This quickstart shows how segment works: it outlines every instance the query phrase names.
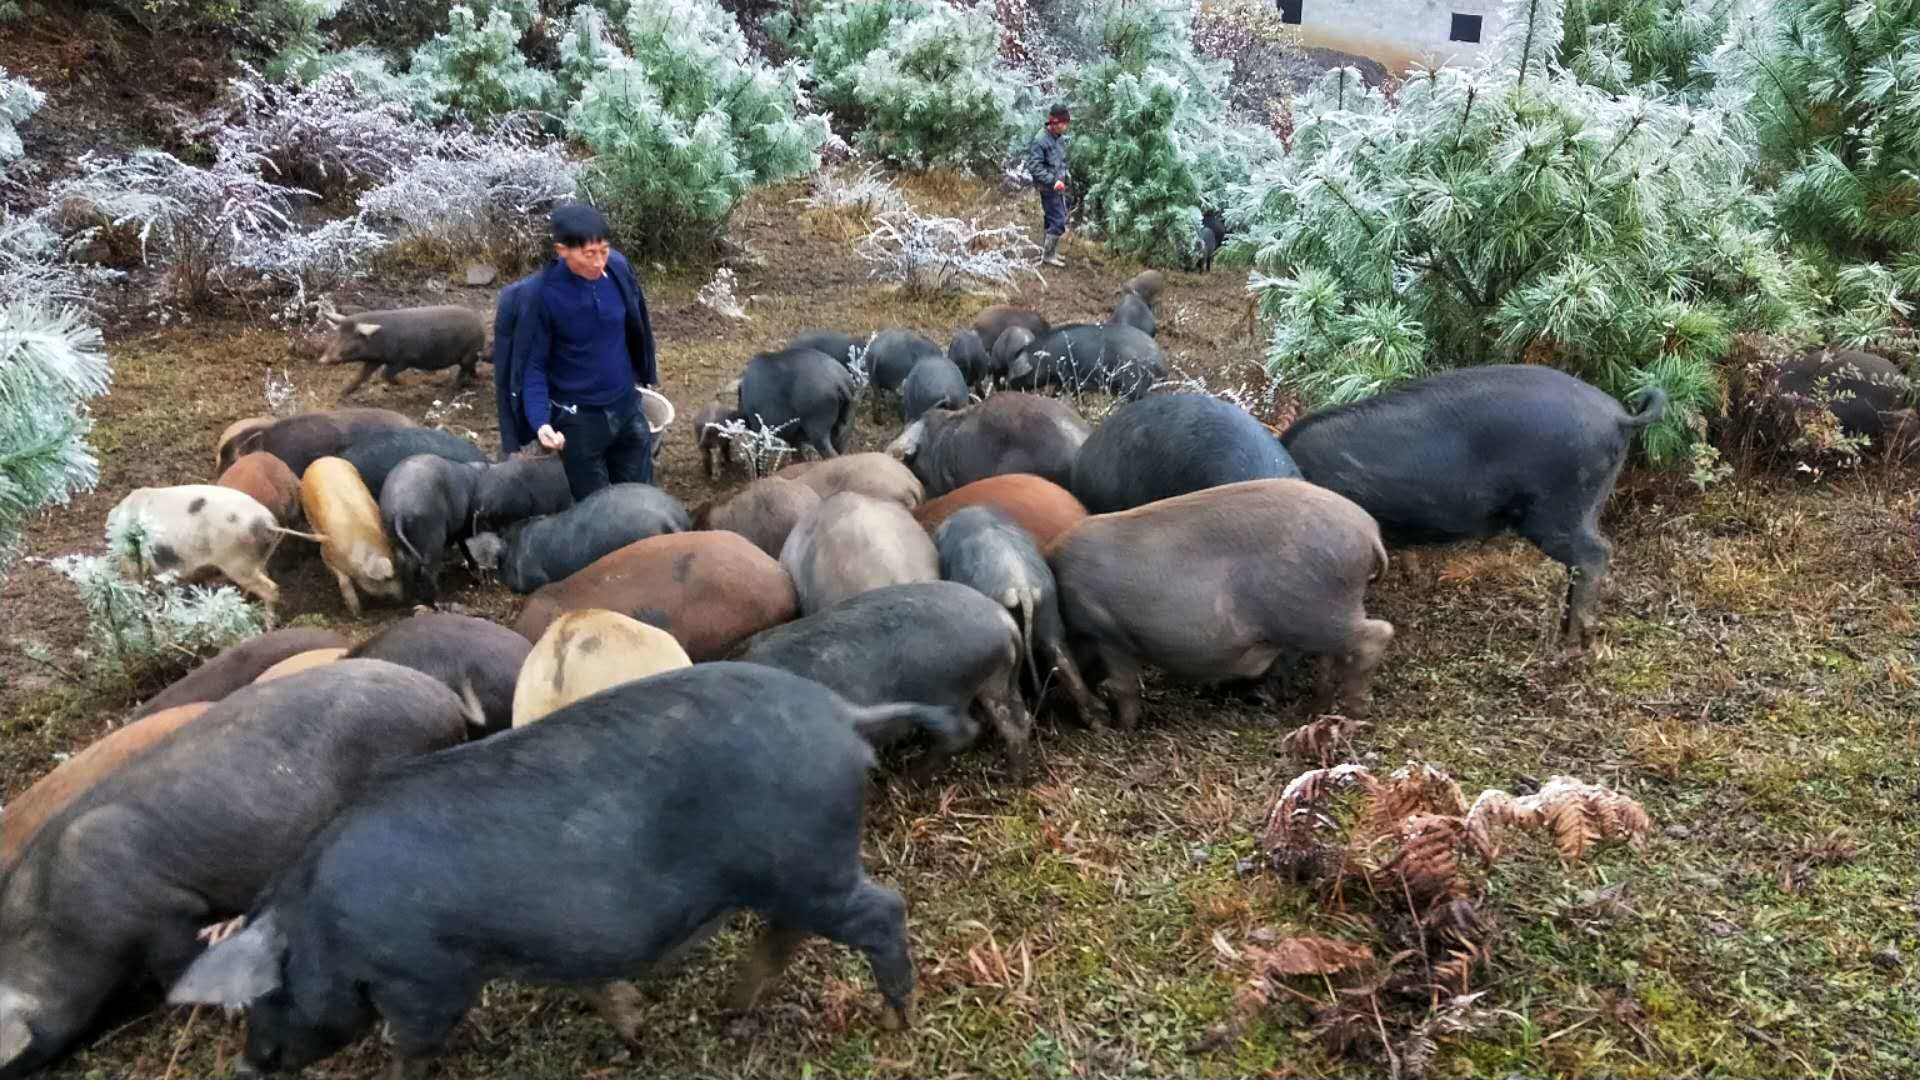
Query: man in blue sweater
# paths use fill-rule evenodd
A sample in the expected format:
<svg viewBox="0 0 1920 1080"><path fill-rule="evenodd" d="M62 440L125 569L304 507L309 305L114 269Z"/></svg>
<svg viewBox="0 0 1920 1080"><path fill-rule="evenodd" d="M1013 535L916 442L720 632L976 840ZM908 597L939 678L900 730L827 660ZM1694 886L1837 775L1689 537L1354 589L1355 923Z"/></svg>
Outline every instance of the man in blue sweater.
<svg viewBox="0 0 1920 1080"><path fill-rule="evenodd" d="M607 222L595 208L574 202L557 208L551 215L555 262L504 291L496 331L510 327L511 343L500 401L503 445L515 443L528 431L545 448L560 452L575 500L616 482L652 482L652 436L635 385L658 386L655 345L645 299L626 258L609 247Z"/></svg>

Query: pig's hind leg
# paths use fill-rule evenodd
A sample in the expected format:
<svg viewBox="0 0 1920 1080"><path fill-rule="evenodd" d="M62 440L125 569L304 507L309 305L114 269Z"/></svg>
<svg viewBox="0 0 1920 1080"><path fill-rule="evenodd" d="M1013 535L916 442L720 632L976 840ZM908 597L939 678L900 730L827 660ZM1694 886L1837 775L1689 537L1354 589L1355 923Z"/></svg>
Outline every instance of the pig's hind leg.
<svg viewBox="0 0 1920 1080"><path fill-rule="evenodd" d="M1544 522L1530 518L1521 533L1550 557L1566 566L1569 572L1569 584L1561 622L1561 631L1567 648L1575 651L1584 648L1593 632L1600 587L1610 567L1612 548L1597 526L1597 506L1593 513L1579 515L1572 527L1554 527L1561 518L1543 514Z"/></svg>
<svg viewBox="0 0 1920 1080"><path fill-rule="evenodd" d="M786 966L800 943L814 933L843 945L861 950L867 957L887 1007L885 1026L895 1031L911 1025L914 973L907 942L904 898L896 891L876 883L860 872L853 889L822 897L820 901L780 907L766 912L770 928L754 948L742 968L735 990L735 1001L753 1001L773 975Z"/></svg>

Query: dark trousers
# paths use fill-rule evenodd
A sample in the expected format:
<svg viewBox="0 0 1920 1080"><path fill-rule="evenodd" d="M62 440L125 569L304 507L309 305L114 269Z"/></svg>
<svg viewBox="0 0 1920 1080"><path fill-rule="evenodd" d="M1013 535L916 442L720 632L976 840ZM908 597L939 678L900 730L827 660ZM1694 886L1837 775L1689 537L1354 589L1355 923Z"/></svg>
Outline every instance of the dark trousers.
<svg viewBox="0 0 1920 1080"><path fill-rule="evenodd" d="M1044 230L1047 235L1054 236L1062 235L1066 231L1068 220L1065 193L1053 189L1049 186L1039 189L1043 214Z"/></svg>
<svg viewBox="0 0 1920 1080"><path fill-rule="evenodd" d="M613 483L652 482L652 436L636 392L622 404L604 408L579 406L575 412L556 404L550 423L565 439L561 457L574 500L578 501Z"/></svg>

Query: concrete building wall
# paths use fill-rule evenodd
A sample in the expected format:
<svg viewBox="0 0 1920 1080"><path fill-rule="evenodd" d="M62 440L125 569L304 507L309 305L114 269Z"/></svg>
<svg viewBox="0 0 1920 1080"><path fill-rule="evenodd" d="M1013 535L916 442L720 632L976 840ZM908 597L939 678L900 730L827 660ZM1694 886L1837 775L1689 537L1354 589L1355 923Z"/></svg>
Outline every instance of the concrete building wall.
<svg viewBox="0 0 1920 1080"><path fill-rule="evenodd" d="M1469 64L1490 47L1501 25L1503 6L1494 0L1274 0L1283 13L1297 7L1300 19L1296 27L1303 44L1333 49L1375 59L1397 75L1417 64ZM1453 15L1480 16L1479 43L1452 40Z"/></svg>

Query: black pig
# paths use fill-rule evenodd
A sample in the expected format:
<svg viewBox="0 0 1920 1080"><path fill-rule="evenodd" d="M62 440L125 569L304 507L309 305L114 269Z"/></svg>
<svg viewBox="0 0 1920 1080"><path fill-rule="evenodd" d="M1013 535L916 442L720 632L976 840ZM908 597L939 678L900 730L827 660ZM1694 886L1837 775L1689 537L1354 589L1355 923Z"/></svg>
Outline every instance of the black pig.
<svg viewBox="0 0 1920 1080"><path fill-rule="evenodd" d="M497 570L503 582L516 593L527 594L548 583L565 578L615 550L653 536L687 531L690 527L689 513L679 500L654 486L637 483L620 483L596 492L564 512L531 519L511 526L499 534L483 533L468 544L473 556L482 567Z"/></svg>
<svg viewBox="0 0 1920 1080"><path fill-rule="evenodd" d="M444 687L417 672L374 661L342 660L231 694L68 803L40 827L0 882L0 1076L14 1078L55 1059L84 1034L100 1005L122 984L141 975L170 984L201 951L196 935L206 924L246 911L273 875L294 861L310 839L383 765L457 743L467 727L462 703Z"/></svg>
<svg viewBox="0 0 1920 1080"><path fill-rule="evenodd" d="M960 369L946 357L936 355L922 358L914 367L902 385L902 411L905 422L910 424L931 408L959 409L970 402L967 380Z"/></svg>
<svg viewBox="0 0 1920 1080"><path fill-rule="evenodd" d="M340 394L342 400L356 391L378 369L388 384L394 383L399 373L407 369L436 370L458 365L454 386L461 387L472 379L485 351L487 328L482 312L452 304L424 307L366 312L350 316L330 316L337 334L320 359L321 363L360 363L363 368Z"/></svg>
<svg viewBox="0 0 1920 1080"><path fill-rule="evenodd" d="M998 510L987 506L972 506L950 515L933 533L943 579L970 587L1014 613L1021 627L1027 662L1036 695L1043 692L1047 684L1033 658L1036 649L1046 657L1050 672L1057 672L1081 716L1090 723L1100 723L1105 712L1092 696L1068 647L1053 573L1032 535Z"/></svg>
<svg viewBox="0 0 1920 1080"><path fill-rule="evenodd" d="M481 618L444 612L424 612L390 625L374 636L349 650L343 659L377 659L418 671L442 683L461 698L475 718L476 735L497 733L511 727L513 695L518 674L532 648L529 641L511 629Z"/></svg>
<svg viewBox="0 0 1920 1080"><path fill-rule="evenodd" d="M396 546L397 571L416 601L432 605L437 602L438 580L447 548L471 536L476 498L486 465L461 464L430 454L419 454L405 460L393 469L380 489L379 504L382 526Z"/></svg>
<svg viewBox="0 0 1920 1080"><path fill-rule="evenodd" d="M811 446L822 458L833 458L843 450L853 417L854 384L851 372L824 353L806 348L754 355L740 380L738 396L740 414L750 427L771 429L792 446Z"/></svg>
<svg viewBox="0 0 1920 1080"><path fill-rule="evenodd" d="M352 444L338 454L355 468L370 494L378 501L388 475L408 458L421 454L432 454L460 464L487 463L488 456L472 441L442 430L429 428L408 428L376 434Z"/></svg>
<svg viewBox="0 0 1920 1080"><path fill-rule="evenodd" d="M1239 406L1204 393L1157 394L1119 407L1087 438L1073 464L1070 491L1093 514L1116 512L1193 491L1248 480L1300 476L1300 472L1277 437Z"/></svg>
<svg viewBox="0 0 1920 1080"><path fill-rule="evenodd" d="M1629 414L1609 394L1555 369L1531 365L1491 365L1453 370L1414 381L1376 397L1314 413L1294 423L1281 439L1306 480L1352 499L1377 520L1387 544L1438 544L1514 531L1569 568L1571 580L1561 625L1572 646L1582 647L1592 631L1598 589L1611 560L1611 545L1599 530L1599 518L1627 456L1633 434L1660 420L1667 397L1658 387L1643 391L1641 411Z"/></svg>
<svg viewBox="0 0 1920 1080"><path fill-rule="evenodd" d="M737 659L779 668L818 682L858 705L906 700L963 712L976 701L1001 733L1013 770L1023 773L1031 720L1020 694L1021 641L1019 627L998 602L955 582L929 581L887 586L863 592L801 619L760 632L744 644ZM940 758L931 755L922 771Z"/></svg>
<svg viewBox="0 0 1920 1080"><path fill-rule="evenodd" d="M497 737L388 771L326 829L253 908L244 929L211 948L172 989L169 1000L250 1007L245 1061L260 1069L298 1069L343 1047L379 1019L387 1021L401 1076L422 1072L490 979L596 986L643 971L726 913L744 908L762 913L770 925L742 970L735 1001L748 1006L808 936L823 935L867 954L895 1025L908 1023L914 979L902 896L867 877L859 857L871 734L911 720L952 748L973 737L967 718L921 705L855 706L817 683L763 666L723 662L703 664L616 686Z"/></svg>

